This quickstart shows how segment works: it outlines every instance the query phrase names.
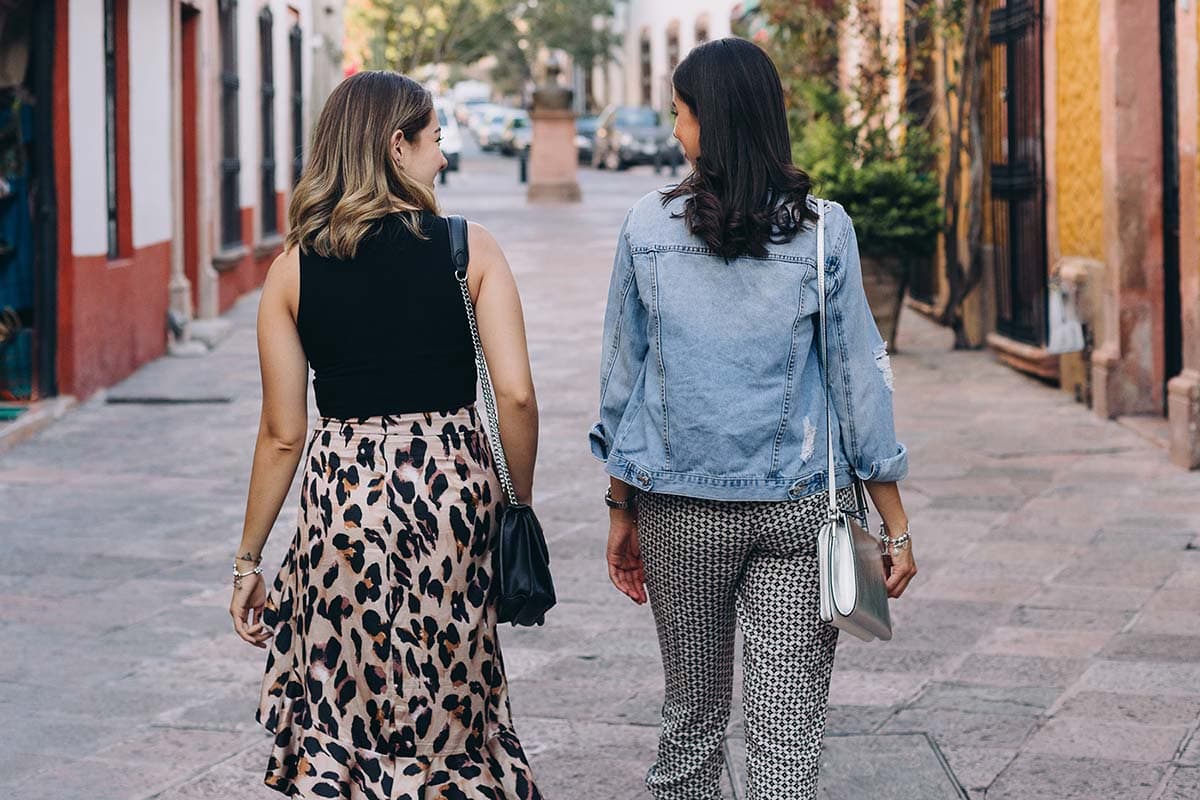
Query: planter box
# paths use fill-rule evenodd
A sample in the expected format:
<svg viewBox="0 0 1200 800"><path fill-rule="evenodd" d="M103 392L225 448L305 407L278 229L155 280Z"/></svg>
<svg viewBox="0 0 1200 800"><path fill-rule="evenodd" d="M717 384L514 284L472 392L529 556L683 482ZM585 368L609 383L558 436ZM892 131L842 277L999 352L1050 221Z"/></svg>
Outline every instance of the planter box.
<svg viewBox="0 0 1200 800"><path fill-rule="evenodd" d="M889 352L894 352L896 331L908 280L908 270L904 259L896 255L868 255L864 253L860 255L864 288L873 317L881 335L886 342Z"/></svg>

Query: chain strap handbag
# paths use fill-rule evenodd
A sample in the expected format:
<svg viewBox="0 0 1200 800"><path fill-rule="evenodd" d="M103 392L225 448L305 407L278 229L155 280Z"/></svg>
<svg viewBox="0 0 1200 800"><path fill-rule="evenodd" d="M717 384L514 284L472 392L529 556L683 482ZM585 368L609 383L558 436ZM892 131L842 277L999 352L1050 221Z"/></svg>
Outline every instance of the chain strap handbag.
<svg viewBox="0 0 1200 800"><path fill-rule="evenodd" d="M452 262L461 291L474 347L476 363L486 410L495 467L504 495L504 503L500 510L498 539L492 551L493 586L496 593L497 621L526 626L543 625L545 612L557 602L549 566L549 554L541 526L531 506L519 502L514 491L500 435L498 416L492 383L479 336L474 307L470 297L467 280L469 253L467 223L465 217L452 215L447 217Z"/></svg>
<svg viewBox="0 0 1200 800"><path fill-rule="evenodd" d="M827 458L828 516L818 534L818 554L820 613L823 620L864 641L892 639L892 630L885 579L884 552L879 538L869 533L864 526L866 510L865 494L860 480L854 478L854 491L863 516L862 523L852 514L838 508L834 475L834 419L831 407L825 283L825 200L818 200L817 262L820 352L824 384L827 427Z"/></svg>

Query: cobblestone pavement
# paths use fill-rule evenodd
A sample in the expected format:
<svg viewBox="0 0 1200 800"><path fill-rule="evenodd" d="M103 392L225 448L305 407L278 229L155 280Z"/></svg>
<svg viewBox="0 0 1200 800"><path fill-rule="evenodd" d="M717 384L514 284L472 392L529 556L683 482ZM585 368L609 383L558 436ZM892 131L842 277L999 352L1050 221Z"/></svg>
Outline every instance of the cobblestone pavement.
<svg viewBox="0 0 1200 800"><path fill-rule="evenodd" d="M945 333L911 314L903 320L896 358L898 430L912 452L912 475L904 485L922 574L894 608L898 636L888 645L842 640L836 662L823 780L826 798L1039 800L1182 800L1200 796L1200 475L1171 469L1164 453L1125 427L1100 421L1056 391L999 366L987 353L952 353ZM220 800L277 796L261 785L269 736L252 721L264 655L234 638L228 616L227 564L237 541L259 402L253 331L254 296L231 311L232 334L206 358L159 360L107 394L88 401L39 436L0 456L0 745L0 790L14 800ZM650 613L622 599L607 583L602 557L606 515L599 499L603 473L587 452L585 435L594 413L601 319L615 233L627 206L659 181L646 168L620 174L583 172L584 205L528 208L521 197L512 160L472 158L441 192L446 207L488 224L507 251L523 291L543 423L537 502L551 545L561 601L543 629L503 631L516 723L550 800L630 800L646 796L640 784L654 751L662 682ZM280 562L295 512L290 501L266 550L266 566ZM742 724L736 713L727 746L735 782L741 774Z"/></svg>

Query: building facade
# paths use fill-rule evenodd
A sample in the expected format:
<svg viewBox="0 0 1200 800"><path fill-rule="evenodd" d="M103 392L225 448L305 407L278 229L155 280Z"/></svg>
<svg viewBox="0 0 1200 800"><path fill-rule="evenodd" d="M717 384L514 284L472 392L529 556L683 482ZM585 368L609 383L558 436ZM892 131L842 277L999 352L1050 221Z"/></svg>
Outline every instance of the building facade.
<svg viewBox="0 0 1200 800"><path fill-rule="evenodd" d="M613 24L623 35L621 50L608 65L597 67L593 76L593 94L601 107L609 104L649 106L663 113L670 105L670 75L676 65L696 44L730 35L736 22L746 17L758 4L723 0L677 0L673 2L657 2L653 0L626 0L617 4Z"/></svg>
<svg viewBox="0 0 1200 800"><path fill-rule="evenodd" d="M1196 4L1171 0L985 0L989 73L984 85L985 187L985 276L971 303L974 335L1013 367L1056 382L1105 418L1125 418L1168 447L1171 460L1187 469L1200 466L1200 164L1197 160L1200 30ZM1081 320L1085 336L1083 349L1059 354L1051 341L1071 316ZM929 287L926 308L935 308L946 290L936 274L916 283Z"/></svg>
<svg viewBox="0 0 1200 800"><path fill-rule="evenodd" d="M315 47L314 26L340 24L340 3L276 0L5 0L0 5L0 39L21 41L28 55L23 77L15 67L3 79L29 125L24 148L30 192L20 226L27 226L29 292L0 272L0 320L8 308L19 319L20 345L0 327L0 399L20 401L61 394L84 398L170 349L189 350L193 320L214 319L244 293L258 286L283 243L288 196L300 168L313 110L323 100L310 88L318 82L326 92L340 73L340 48Z"/></svg>

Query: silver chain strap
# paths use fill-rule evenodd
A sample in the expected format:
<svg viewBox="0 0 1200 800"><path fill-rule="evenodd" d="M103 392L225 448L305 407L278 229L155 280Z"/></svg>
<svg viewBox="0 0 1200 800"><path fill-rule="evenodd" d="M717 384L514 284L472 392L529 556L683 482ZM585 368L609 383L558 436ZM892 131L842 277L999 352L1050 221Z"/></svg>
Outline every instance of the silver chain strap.
<svg viewBox="0 0 1200 800"><path fill-rule="evenodd" d="M505 496L510 506L519 505L511 479L500 435L498 415L490 375L484 355L478 329L474 307L470 297L465 269L456 270L456 278L460 286L475 351L475 359L486 409L495 466Z"/></svg>

